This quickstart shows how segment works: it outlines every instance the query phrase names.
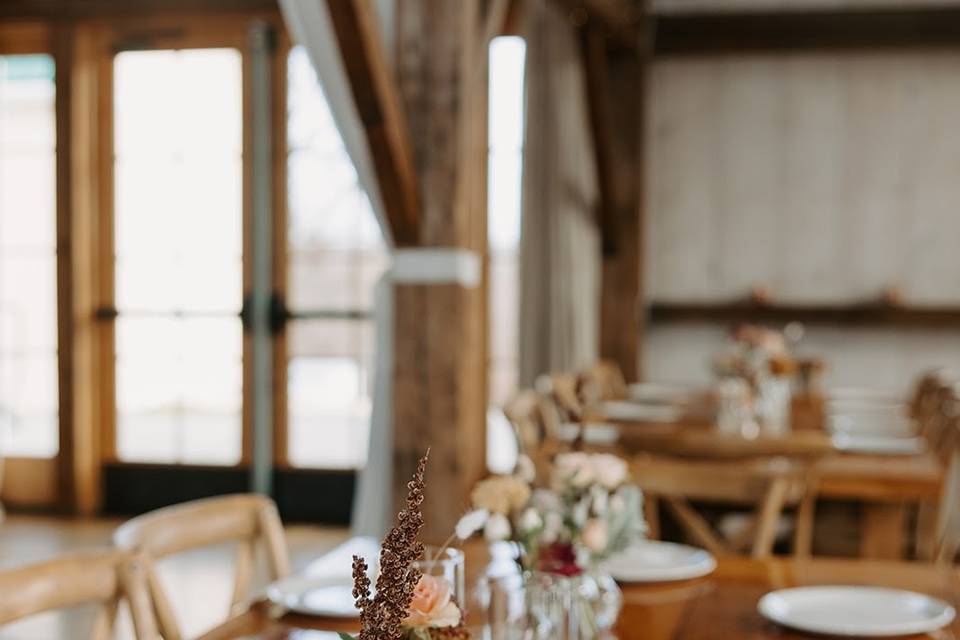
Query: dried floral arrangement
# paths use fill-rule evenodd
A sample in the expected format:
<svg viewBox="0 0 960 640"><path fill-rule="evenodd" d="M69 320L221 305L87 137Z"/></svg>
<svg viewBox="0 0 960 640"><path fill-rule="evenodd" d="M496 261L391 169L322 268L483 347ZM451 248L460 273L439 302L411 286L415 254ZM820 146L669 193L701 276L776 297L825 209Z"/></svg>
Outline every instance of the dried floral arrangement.
<svg viewBox="0 0 960 640"><path fill-rule="evenodd" d="M466 639L470 637L464 625L462 612L452 597L452 586L445 579L420 574L413 565L423 555L424 545L417 539L424 522L420 508L424 498L425 483L424 476L429 452L420 460L413 478L408 484L408 493L404 509L399 513L397 523L384 538L380 554L380 572L376 582L375 594L371 594L371 581L368 574L369 567L362 557L353 556L354 603L360 612L361 632L355 637L343 633L339 634L342 640L427 640Z"/></svg>

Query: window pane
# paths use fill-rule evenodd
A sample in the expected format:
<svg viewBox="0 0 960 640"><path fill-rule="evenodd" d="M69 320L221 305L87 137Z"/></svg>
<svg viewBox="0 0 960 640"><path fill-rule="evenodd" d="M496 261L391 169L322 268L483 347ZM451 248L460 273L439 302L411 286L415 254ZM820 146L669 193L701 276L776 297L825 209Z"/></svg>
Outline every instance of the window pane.
<svg viewBox="0 0 960 640"><path fill-rule="evenodd" d="M288 304L295 313L331 311L372 311L374 286L390 262L377 221L342 141L312 67L303 48L293 48L288 61L288 207ZM291 323L288 329L288 458L295 467L352 468L365 464L371 402L373 343L373 328L371 320L301 320Z"/></svg>
<svg viewBox="0 0 960 640"><path fill-rule="evenodd" d="M46 55L0 56L0 428L5 455L54 457L59 449L58 420L56 262L56 225L55 92L53 59Z"/></svg>
<svg viewBox="0 0 960 640"><path fill-rule="evenodd" d="M241 350L242 346L241 324L237 318L202 318L184 319L169 317L150 318L121 316L117 322L116 394L117 398L117 448L120 459L128 461L172 462L235 464L241 459L240 429L242 398Z"/></svg>
<svg viewBox="0 0 960 640"><path fill-rule="evenodd" d="M488 241L490 249L489 276L490 367L489 372L489 402L492 407L502 407L517 389L518 366L519 290L519 248L521 225L522 144L523 136L523 96L525 41L517 37L497 37L490 44L489 108L490 112L488 171Z"/></svg>
<svg viewBox="0 0 960 640"><path fill-rule="evenodd" d="M289 328L288 406L289 458L294 467L348 468L361 466L365 463L371 404L370 397L372 381L373 331L372 321L347 321L306 320L292 322Z"/></svg>
<svg viewBox="0 0 960 640"><path fill-rule="evenodd" d="M367 197L359 185L356 172L346 152L312 67L303 48L292 49L288 63L288 194L289 222L288 235L290 263L288 303L295 310L338 309L368 309L372 307L372 287L387 264L387 255L379 228Z"/></svg>
<svg viewBox="0 0 960 640"><path fill-rule="evenodd" d="M240 52L230 49L122 52L114 61L115 155L115 265L116 303L119 313L116 328L117 451L122 461L234 464L240 461L242 446L242 329L237 315L242 303L242 64Z"/></svg>

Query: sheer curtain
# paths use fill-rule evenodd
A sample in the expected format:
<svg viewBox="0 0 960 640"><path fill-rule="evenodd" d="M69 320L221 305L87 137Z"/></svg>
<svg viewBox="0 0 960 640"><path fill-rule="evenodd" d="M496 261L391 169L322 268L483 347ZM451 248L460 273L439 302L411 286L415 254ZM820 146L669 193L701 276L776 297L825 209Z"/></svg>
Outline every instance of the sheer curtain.
<svg viewBox="0 0 960 640"><path fill-rule="evenodd" d="M331 113L379 223L386 245L395 261L396 251L373 166L370 150L346 74L336 35L333 29L327 0L279 0L284 20L296 43L305 48L313 65L329 105ZM389 526L391 508L392 442L391 410L392 406L393 304L394 265L386 270L375 288L376 355L373 401L366 467L359 473L351 525L354 535L379 539ZM394 50L394 0L375 0L384 53L392 63Z"/></svg>
<svg viewBox="0 0 960 640"><path fill-rule="evenodd" d="M525 110L526 115L523 170L520 321L520 383L528 387L540 373L578 368L592 363L597 358L599 337L598 320L601 263L599 231L595 223L598 194L578 38L575 29L554 1L530 0L526 27L527 59Z"/></svg>

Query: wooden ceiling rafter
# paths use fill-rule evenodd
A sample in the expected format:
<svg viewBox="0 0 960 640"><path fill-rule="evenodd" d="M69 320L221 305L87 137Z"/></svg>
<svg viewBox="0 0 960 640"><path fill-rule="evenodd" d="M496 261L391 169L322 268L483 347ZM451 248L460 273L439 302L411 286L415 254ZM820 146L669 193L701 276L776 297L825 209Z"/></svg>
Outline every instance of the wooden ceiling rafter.
<svg viewBox="0 0 960 640"><path fill-rule="evenodd" d="M220 14L225 13L247 13L274 12L278 11L277 0L17 0L1 0L0 5L0 19L50 19L54 20L92 18L133 17L161 13L195 14L202 13Z"/></svg>
<svg viewBox="0 0 960 640"><path fill-rule="evenodd" d="M657 56L787 52L802 50L841 50L946 46L960 46L960 7L908 7L865 10L861 9L838 9L771 11L699 12L656 15L654 22L655 36L654 52Z"/></svg>
<svg viewBox="0 0 960 640"><path fill-rule="evenodd" d="M394 242L399 247L419 244L420 208L419 184L408 122L405 114L399 87L385 56L376 16L369 0L327 0L333 26L352 93L368 144L383 204Z"/></svg>
<svg viewBox="0 0 960 640"><path fill-rule="evenodd" d="M601 30L610 41L618 46L633 50L640 46L641 26L644 22L645 9L643 0L556 0L567 12L570 20L576 27L593 27Z"/></svg>

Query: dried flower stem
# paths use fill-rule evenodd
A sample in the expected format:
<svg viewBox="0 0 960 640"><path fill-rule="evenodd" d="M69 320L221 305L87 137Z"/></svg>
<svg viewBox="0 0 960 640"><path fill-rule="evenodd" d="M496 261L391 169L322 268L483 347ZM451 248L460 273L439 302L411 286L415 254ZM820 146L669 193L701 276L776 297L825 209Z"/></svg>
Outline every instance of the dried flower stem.
<svg viewBox="0 0 960 640"><path fill-rule="evenodd" d="M355 556L353 560L354 596L360 612L361 630L357 640L397 640L403 637L401 625L407 614L420 574L412 568L413 563L423 554L423 544L416 539L424 523L420 508L424 498L424 473L430 451L420 460L414 478L408 484L408 494L405 507L398 515L398 521L384 539L380 555L380 573L376 585L376 594L370 599L370 581L367 575L367 566L363 559Z"/></svg>

